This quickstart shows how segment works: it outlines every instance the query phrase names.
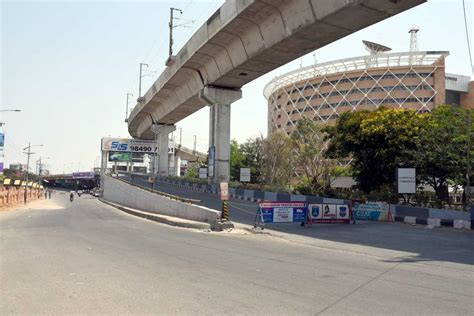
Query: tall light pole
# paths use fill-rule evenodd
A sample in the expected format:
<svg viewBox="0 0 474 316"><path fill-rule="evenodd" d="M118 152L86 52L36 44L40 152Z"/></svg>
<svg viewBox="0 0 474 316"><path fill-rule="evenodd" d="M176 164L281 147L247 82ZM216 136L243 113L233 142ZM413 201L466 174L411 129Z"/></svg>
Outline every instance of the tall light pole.
<svg viewBox="0 0 474 316"><path fill-rule="evenodd" d="M194 153L196 153L196 143L197 135L193 135L194 137L194 148L193 146L194 150Z"/></svg>
<svg viewBox="0 0 474 316"><path fill-rule="evenodd" d="M141 98L142 97L141 92L141 86L143 74L142 76L143 69L143 66L146 66L147 69L149 65L145 63L140 63L140 67L139 80L139 92L138 99L139 103Z"/></svg>
<svg viewBox="0 0 474 316"><path fill-rule="evenodd" d="M38 181L41 185L41 179L43 163L42 164L42 159L47 160L45 159L50 159L50 157L44 157L44 158L40 156L41 157L37 160L36 161L38 176Z"/></svg>
<svg viewBox="0 0 474 316"><path fill-rule="evenodd" d="M132 93L127 93L126 102L126 110L125 123L128 123L128 119L129 105L130 102L129 99L130 96L134 96L133 95ZM140 84L141 86L141 81Z"/></svg>
<svg viewBox="0 0 474 316"><path fill-rule="evenodd" d="M31 145L30 141L29 144L27 147L23 148L23 150L27 150L28 151L24 153L27 155L27 163L25 177L25 185L24 202L26 205L27 197L27 192L29 177L29 166L30 156L34 154L34 153L31 152L31 147L40 147L44 146L42 144L38 145Z"/></svg>
<svg viewBox="0 0 474 316"><path fill-rule="evenodd" d="M467 209L468 207L469 209L470 201L470 189L471 191L470 182L470 165L471 137L471 132L470 134L471 126L471 122L470 117L471 115L470 110L466 110L466 115L467 115L466 119L466 123L467 131L466 130L467 136L467 162L466 183L466 187L467 189L465 194L466 198Z"/></svg>
<svg viewBox="0 0 474 316"><path fill-rule="evenodd" d="M182 142L182 127L179 127L180 134L179 135L179 148L181 148Z"/></svg>

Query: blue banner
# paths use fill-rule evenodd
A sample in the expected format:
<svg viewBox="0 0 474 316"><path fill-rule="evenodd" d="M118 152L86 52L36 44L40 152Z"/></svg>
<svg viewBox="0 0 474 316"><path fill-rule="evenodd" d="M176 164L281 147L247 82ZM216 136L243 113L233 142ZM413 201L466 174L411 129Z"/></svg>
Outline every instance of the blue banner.
<svg viewBox="0 0 474 316"><path fill-rule="evenodd" d="M260 216L264 223L285 223L300 222L304 222L306 218L307 204L303 202L264 202L259 204L258 216Z"/></svg>

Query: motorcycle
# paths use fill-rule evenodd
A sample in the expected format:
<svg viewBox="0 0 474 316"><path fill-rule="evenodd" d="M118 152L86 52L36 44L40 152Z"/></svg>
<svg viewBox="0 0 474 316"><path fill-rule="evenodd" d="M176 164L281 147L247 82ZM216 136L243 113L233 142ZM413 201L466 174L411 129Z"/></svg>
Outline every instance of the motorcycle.
<svg viewBox="0 0 474 316"><path fill-rule="evenodd" d="M70 202L73 202L74 196L74 195L72 192L70 195Z"/></svg>

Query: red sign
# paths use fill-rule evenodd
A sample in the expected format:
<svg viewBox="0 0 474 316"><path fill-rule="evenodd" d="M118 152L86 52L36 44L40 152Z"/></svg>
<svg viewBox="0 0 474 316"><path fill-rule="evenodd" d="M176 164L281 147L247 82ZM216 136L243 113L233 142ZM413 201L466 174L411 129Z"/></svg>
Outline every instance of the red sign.
<svg viewBox="0 0 474 316"><path fill-rule="evenodd" d="M221 199L222 201L227 200L225 201L229 200L229 198L228 183L226 182L222 182L220 183Z"/></svg>

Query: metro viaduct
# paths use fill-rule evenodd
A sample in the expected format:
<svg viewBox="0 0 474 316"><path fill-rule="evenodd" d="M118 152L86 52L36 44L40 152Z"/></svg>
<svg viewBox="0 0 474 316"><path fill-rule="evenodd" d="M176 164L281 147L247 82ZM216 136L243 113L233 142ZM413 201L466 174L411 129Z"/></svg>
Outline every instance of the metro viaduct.
<svg viewBox="0 0 474 316"><path fill-rule="evenodd" d="M138 103L129 116L128 130L133 137L144 139L160 139L160 176L166 176L168 172L167 152L168 148L168 134L175 130L175 123L206 106L210 107L209 147L215 147L215 158L214 177L210 178L211 182L229 181L230 135L230 105L242 97L241 86L297 58L357 31L425 2L424 0L227 0L195 33L179 52L167 60L167 67L143 97L138 98Z"/></svg>

